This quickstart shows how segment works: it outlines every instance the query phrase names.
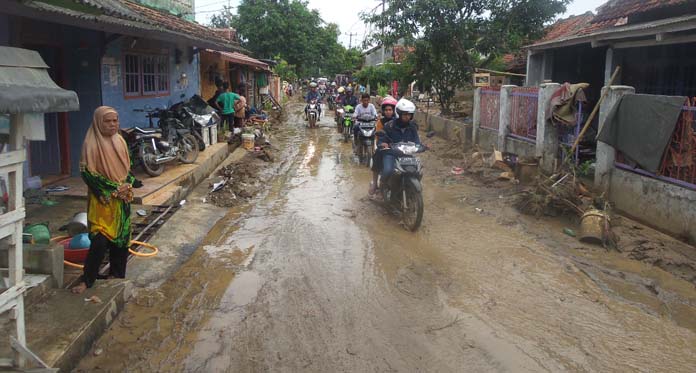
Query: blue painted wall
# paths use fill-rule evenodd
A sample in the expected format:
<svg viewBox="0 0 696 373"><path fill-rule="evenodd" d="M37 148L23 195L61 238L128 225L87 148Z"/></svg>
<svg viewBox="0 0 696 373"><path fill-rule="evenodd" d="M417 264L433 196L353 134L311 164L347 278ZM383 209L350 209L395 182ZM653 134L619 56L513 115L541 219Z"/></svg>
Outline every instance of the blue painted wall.
<svg viewBox="0 0 696 373"><path fill-rule="evenodd" d="M94 110L101 105L101 88L99 76L100 72L99 56L102 45L102 35L98 32L73 27L65 26L64 33L64 63L66 83L63 88L75 91L78 96L81 110L68 113L68 123L70 150L71 175L79 175L79 163L84 136L91 125Z"/></svg>
<svg viewBox="0 0 696 373"><path fill-rule="evenodd" d="M144 114L132 110L141 109L148 105L154 108L168 106L188 98L200 92L200 80L198 54L194 56L193 60L190 64L186 47L178 47L182 52L180 64L175 64L175 45L166 43L149 41L140 39L135 43L133 51L168 51L170 78L170 94L162 97L124 98L123 53L129 51L134 39L127 36L112 43L107 48L101 66L101 83L103 104L114 107L119 113L120 125L124 128L136 126L148 126L148 121ZM180 84L179 80L182 73L187 75L187 84Z"/></svg>

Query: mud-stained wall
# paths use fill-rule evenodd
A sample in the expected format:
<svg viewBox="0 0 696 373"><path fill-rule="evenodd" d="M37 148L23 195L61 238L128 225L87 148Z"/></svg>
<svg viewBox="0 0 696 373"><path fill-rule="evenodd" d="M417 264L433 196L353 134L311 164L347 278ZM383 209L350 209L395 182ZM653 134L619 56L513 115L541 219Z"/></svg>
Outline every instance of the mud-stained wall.
<svg viewBox="0 0 696 373"><path fill-rule="evenodd" d="M531 142L509 137L506 138L505 151L507 152L515 154L519 157L528 158L535 158L536 144Z"/></svg>
<svg viewBox="0 0 696 373"><path fill-rule="evenodd" d="M477 140L479 148L486 151L491 151L492 147L497 147L498 139L498 132L484 128L479 128L477 134L478 138Z"/></svg>
<svg viewBox="0 0 696 373"><path fill-rule="evenodd" d="M618 209L642 221L659 229L684 238L688 237L691 243L696 242L696 191L688 189L617 168L613 168L611 175L609 190L610 199Z"/></svg>

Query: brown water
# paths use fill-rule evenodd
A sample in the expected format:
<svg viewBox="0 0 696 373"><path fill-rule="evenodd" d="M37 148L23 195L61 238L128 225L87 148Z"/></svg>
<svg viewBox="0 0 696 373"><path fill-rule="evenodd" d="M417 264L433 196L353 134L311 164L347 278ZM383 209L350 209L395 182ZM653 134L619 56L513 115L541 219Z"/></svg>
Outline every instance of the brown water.
<svg viewBox="0 0 696 373"><path fill-rule="evenodd" d="M465 185L444 185L435 174L440 167L433 155L423 155L430 174L425 175L425 216L422 228L414 234L401 229L398 220L365 195L371 172L353 162L349 145L341 143L329 117L318 130L305 130L297 116L293 115L281 139L286 149L268 192L253 205L233 210L214 227L201 248L160 288L141 293L98 344L106 351L101 356L85 358L80 370L223 372L291 371L333 372L402 371L653 371L692 372L696 366L696 334L694 328L696 293L692 285L661 271L623 258L596 254L567 255L550 241L519 226L501 225L495 211L476 212L474 206L460 203L462 195L481 192ZM640 285L652 280L660 290L657 295Z"/></svg>

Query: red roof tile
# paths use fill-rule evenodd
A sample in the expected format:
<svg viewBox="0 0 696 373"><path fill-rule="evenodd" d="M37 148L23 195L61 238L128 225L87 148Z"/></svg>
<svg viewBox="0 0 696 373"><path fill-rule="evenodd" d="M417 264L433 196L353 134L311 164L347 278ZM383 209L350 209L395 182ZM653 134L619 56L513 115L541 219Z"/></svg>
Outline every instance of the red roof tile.
<svg viewBox="0 0 696 373"><path fill-rule="evenodd" d="M505 64L505 71L509 72L520 71L524 70L526 67L526 61L527 59L525 54L520 53L516 54L510 53L511 54L506 54L502 56L503 63Z"/></svg>
<svg viewBox="0 0 696 373"><path fill-rule="evenodd" d="M206 39L224 44L229 44L230 40L218 35L211 29L197 23L188 21L171 14L152 9L131 1L122 2L129 8L153 24L167 29L172 31L181 32L201 38Z"/></svg>
<svg viewBox="0 0 696 373"><path fill-rule="evenodd" d="M689 2L693 2L693 0L611 0L597 8L597 14L594 19L593 23L616 20L633 15L639 14L658 9L681 5Z"/></svg>
<svg viewBox="0 0 696 373"><path fill-rule="evenodd" d="M544 37L539 40L534 44L556 40L569 38L579 34L590 25L594 17L594 16L590 11L584 14L576 16L571 16L565 19L560 20L548 27L547 31Z"/></svg>

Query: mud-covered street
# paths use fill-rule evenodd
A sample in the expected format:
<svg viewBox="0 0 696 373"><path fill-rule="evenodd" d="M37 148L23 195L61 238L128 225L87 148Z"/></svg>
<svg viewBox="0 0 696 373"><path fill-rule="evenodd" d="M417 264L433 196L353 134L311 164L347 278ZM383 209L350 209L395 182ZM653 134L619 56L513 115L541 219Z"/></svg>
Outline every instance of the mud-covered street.
<svg viewBox="0 0 696 373"><path fill-rule="evenodd" d="M412 234L399 226L399 219L367 196L370 171L354 162L350 144L344 144L335 129L332 112L322 119L320 128L306 130L299 104L289 104L289 118L273 135L275 160L258 174L264 189L247 202L234 207L212 227L203 242L161 285L141 288L76 371L201 372L386 372L590 371L607 372L648 371L693 372L696 366L696 294L693 281L640 261L580 243L559 233L563 226L554 226L512 213L504 195L472 180L451 181L446 176L450 166L434 152L423 154L425 215L421 229ZM434 149L447 145L434 138Z"/></svg>

